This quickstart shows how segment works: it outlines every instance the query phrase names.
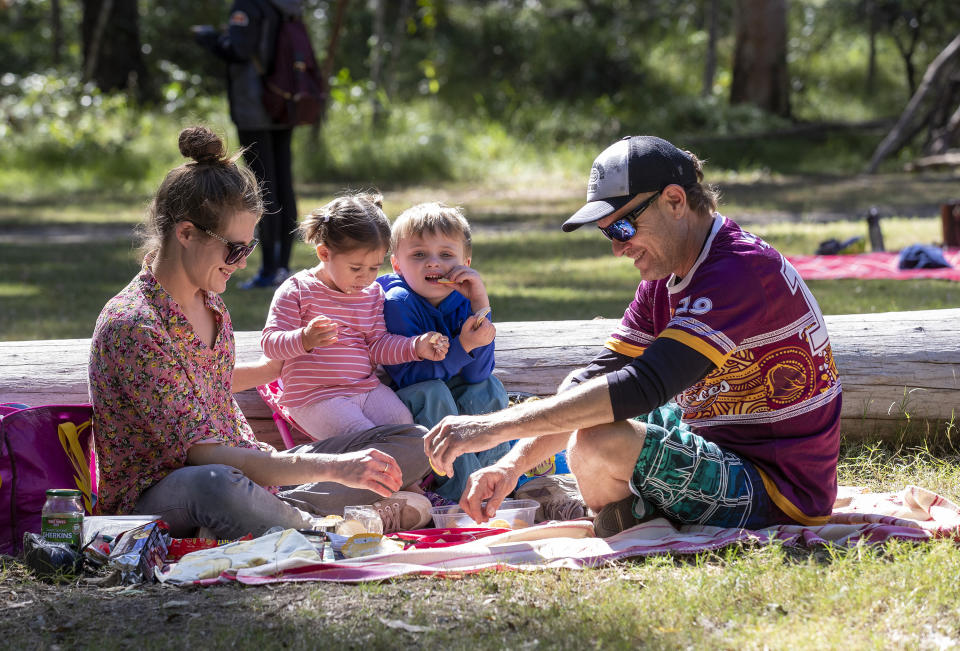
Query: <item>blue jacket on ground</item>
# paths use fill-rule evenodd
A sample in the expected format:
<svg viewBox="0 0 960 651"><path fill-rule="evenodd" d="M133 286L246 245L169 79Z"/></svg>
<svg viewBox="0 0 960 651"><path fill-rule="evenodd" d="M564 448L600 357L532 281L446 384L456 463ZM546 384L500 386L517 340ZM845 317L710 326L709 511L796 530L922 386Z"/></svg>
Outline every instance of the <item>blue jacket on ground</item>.
<svg viewBox="0 0 960 651"><path fill-rule="evenodd" d="M462 325L473 313L468 299L455 290L436 307L413 291L397 273L381 275L377 280L385 291L384 315L386 326L390 333L408 336L416 336L433 330L449 337L450 345L446 358L441 361L422 360L384 367L399 389L416 383L435 379L445 381L459 375L465 383L473 384L486 380L494 369L494 342L466 353L460 342L459 335Z"/></svg>

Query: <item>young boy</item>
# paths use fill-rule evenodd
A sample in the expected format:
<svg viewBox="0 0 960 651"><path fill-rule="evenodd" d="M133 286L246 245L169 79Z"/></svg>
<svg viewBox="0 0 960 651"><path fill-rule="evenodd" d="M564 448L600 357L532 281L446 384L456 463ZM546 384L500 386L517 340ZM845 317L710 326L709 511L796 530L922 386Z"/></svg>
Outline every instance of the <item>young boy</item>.
<svg viewBox="0 0 960 651"><path fill-rule="evenodd" d="M410 410L416 423L431 428L447 415L488 413L507 407L508 399L502 383L493 375L495 327L489 319L489 299L481 275L471 267L471 234L469 224L459 210L440 203L425 203L411 207L398 217L391 228L391 262L395 273L381 276L378 280L385 292L384 316L388 332L413 337L434 330L450 339L446 357L440 361L425 360L384 366L397 387L397 394ZM486 451L462 455L454 464L454 476L445 480L435 491L444 498L458 502L471 472L496 461L509 450L509 442Z"/></svg>

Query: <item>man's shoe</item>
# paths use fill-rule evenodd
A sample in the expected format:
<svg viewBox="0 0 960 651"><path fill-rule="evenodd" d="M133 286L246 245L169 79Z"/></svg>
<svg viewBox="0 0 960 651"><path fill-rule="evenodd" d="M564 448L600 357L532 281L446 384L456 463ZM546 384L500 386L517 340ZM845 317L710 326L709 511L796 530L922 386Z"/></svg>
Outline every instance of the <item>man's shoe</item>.
<svg viewBox="0 0 960 651"><path fill-rule="evenodd" d="M425 496L407 491L398 491L388 498L381 499L373 504L373 508L378 512L383 523L383 533L387 534L416 529L422 527L430 521L432 517L430 513L431 503Z"/></svg>
<svg viewBox="0 0 960 651"><path fill-rule="evenodd" d="M550 520L566 521L584 517L588 515L588 509L579 491L576 480L572 474L567 473L536 477L524 483L515 493L516 499L532 499L537 501L540 505L535 516L535 522Z"/></svg>
<svg viewBox="0 0 960 651"><path fill-rule="evenodd" d="M245 290L260 288L274 287L274 275L264 275L259 273L253 277L243 282L238 285L239 288Z"/></svg>
<svg viewBox="0 0 960 651"><path fill-rule="evenodd" d="M633 504L636 498L632 495L621 500L608 504L600 509L594 520L594 532L597 537L605 538L621 532L637 524L642 521L635 517L633 510Z"/></svg>
<svg viewBox="0 0 960 651"><path fill-rule="evenodd" d="M273 280L273 286L278 287L291 275L292 275L288 269L284 267L278 269L274 275Z"/></svg>

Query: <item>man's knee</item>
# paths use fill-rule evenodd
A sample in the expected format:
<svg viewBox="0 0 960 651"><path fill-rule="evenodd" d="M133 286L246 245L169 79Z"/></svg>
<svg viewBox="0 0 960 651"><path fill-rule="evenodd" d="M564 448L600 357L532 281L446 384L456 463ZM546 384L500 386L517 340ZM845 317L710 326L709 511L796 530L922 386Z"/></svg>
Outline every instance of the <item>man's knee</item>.
<svg viewBox="0 0 960 651"><path fill-rule="evenodd" d="M593 466L598 465L611 466L628 464L633 466L642 449L646 431L644 424L634 421L619 421L614 423L600 425L575 431L571 438L568 454L572 464Z"/></svg>

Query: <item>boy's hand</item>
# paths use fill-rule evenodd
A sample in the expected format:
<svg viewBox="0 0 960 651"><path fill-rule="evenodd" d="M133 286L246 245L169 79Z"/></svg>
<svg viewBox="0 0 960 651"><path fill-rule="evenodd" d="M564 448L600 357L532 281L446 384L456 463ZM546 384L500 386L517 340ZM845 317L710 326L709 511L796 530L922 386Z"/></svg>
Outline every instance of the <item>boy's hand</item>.
<svg viewBox="0 0 960 651"><path fill-rule="evenodd" d="M471 352L473 349L487 345L494 341L496 334L496 329L493 323L485 316L478 322L476 315L472 315L463 323L459 337L461 345L467 353Z"/></svg>
<svg viewBox="0 0 960 651"><path fill-rule="evenodd" d="M465 265L457 265L446 274L446 278L456 284L457 290L471 301L471 307L475 312L481 308L489 305L489 301L486 289L483 281L479 273L474 269Z"/></svg>
<svg viewBox="0 0 960 651"><path fill-rule="evenodd" d="M304 350L308 352L317 347L321 347L330 345L336 342L338 338L338 324L325 315L319 315L311 320L303 329L301 334Z"/></svg>
<svg viewBox="0 0 960 651"><path fill-rule="evenodd" d="M437 332L429 332L421 335L416 338L415 349L418 355L421 359L435 361L440 361L444 359L449 348L449 339L445 336Z"/></svg>

